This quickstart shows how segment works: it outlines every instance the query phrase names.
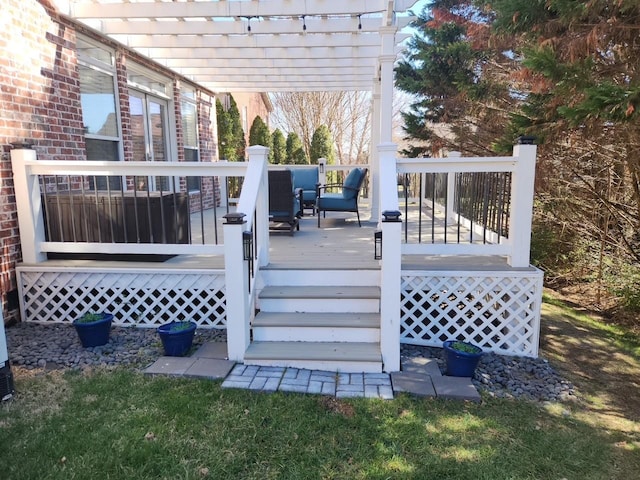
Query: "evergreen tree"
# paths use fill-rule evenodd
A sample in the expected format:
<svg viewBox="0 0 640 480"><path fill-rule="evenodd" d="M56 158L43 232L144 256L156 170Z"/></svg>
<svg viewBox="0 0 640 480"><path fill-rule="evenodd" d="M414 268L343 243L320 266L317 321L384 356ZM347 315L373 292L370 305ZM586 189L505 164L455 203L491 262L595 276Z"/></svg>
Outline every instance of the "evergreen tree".
<svg viewBox="0 0 640 480"><path fill-rule="evenodd" d="M313 133L310 151L310 159L312 164L317 164L319 158L324 158L327 160L327 164L334 164L335 160L333 141L330 131L326 125L320 125Z"/></svg>
<svg viewBox="0 0 640 480"><path fill-rule="evenodd" d="M273 163L276 164L282 164L287 163L286 146L286 141L282 132L278 128L273 132L272 137Z"/></svg>
<svg viewBox="0 0 640 480"><path fill-rule="evenodd" d="M245 149L246 145L245 137L245 133L243 129L239 110L233 96L230 95L230 107L228 112L232 128L234 140L234 145L236 153L236 158L243 161L246 157Z"/></svg>
<svg viewBox="0 0 640 480"><path fill-rule="evenodd" d="M250 128L249 139L249 145L261 145L269 148L268 161L272 164L273 154L271 135L267 126L260 116L256 116Z"/></svg>
<svg viewBox="0 0 640 480"><path fill-rule="evenodd" d="M228 112L225 111L221 102L216 98L217 129L218 137L219 158L224 160L233 161L238 159L237 154L236 143L234 138L232 122Z"/></svg>
<svg viewBox="0 0 640 480"><path fill-rule="evenodd" d="M309 164L306 154L305 154L302 142L299 136L294 132L290 132L287 137L286 144L286 156L289 161L294 164Z"/></svg>
<svg viewBox="0 0 640 480"><path fill-rule="evenodd" d="M507 119L518 103L517 87L509 76L517 65L509 50L509 43L506 38L494 39L491 49L487 41L489 34L491 17L486 9L477 8L474 1L438 0L431 2L414 23L418 33L411 39L405 59L399 62L395 70L396 86L416 98L409 111L403 112L404 128L409 138L418 141L405 154L416 156L437 152L442 147L477 154L488 154L504 135ZM446 129L435 128L439 124L446 124Z"/></svg>

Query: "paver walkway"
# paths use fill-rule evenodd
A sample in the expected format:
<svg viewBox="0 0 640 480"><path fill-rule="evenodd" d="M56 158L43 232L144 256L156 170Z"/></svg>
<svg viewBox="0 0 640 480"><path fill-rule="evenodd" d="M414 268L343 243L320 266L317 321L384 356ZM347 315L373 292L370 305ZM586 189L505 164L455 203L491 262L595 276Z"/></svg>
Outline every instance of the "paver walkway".
<svg viewBox="0 0 640 480"><path fill-rule="evenodd" d="M222 388L238 388L268 392L276 391L326 395L344 398L362 397L367 398L392 399L395 392L404 392L419 396L448 398L480 402L480 396L469 378L442 376L435 359L417 357L403 360L402 371L390 374L382 373L344 373L283 367L271 367L240 364L227 360L225 342L209 342L201 347L189 357L161 357L146 369L145 373L151 375L165 375L222 379Z"/></svg>

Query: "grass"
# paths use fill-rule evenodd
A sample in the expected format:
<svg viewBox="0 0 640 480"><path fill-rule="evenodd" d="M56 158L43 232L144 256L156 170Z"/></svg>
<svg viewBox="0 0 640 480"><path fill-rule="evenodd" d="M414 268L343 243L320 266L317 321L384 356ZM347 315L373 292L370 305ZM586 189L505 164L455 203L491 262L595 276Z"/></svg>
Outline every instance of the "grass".
<svg viewBox="0 0 640 480"><path fill-rule="evenodd" d="M28 376L24 371L16 372L17 399L0 406L0 477L5 480L34 479L390 479L619 479L636 478L640 467L640 422L628 419L620 429L604 415L590 415L595 399L588 404L542 404L485 397L481 404L401 396L391 401L356 399L342 401L328 397L221 389L219 382L146 376L125 369L85 373L51 372ZM614 410L606 393L589 393L597 398L598 408ZM553 305L555 315L560 316L566 307ZM562 321L578 321L566 315Z"/></svg>
<svg viewBox="0 0 640 480"><path fill-rule="evenodd" d="M353 400L345 401L315 396L252 393L248 391L221 389L219 383L183 379L151 378L127 370L86 374L49 374L19 381L18 389L28 393L2 408L0 415L0 447L5 454L0 457L0 470L4 479L130 478L301 479L357 479L416 478L486 479L613 478L611 469L613 449L610 436L572 417L562 408L546 408L530 403L488 399L481 405L449 401L419 399L403 396L392 401Z"/></svg>

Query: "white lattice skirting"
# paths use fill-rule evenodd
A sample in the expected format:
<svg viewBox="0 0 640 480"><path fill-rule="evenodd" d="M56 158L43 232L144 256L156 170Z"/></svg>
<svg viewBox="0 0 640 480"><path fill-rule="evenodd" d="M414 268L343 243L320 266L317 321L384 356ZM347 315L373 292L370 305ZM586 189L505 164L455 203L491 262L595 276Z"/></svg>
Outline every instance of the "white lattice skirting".
<svg viewBox="0 0 640 480"><path fill-rule="evenodd" d="M401 342L410 344L441 347L444 340L462 340L471 342L496 353L536 357L538 353L543 274L540 270L532 269L527 271L465 272L421 271L403 271L401 282Z"/></svg>
<svg viewBox="0 0 640 480"><path fill-rule="evenodd" d="M164 323L177 320L193 320L202 328L224 328L226 324L225 283L224 272L217 271L210 273L177 271L127 273L122 271L112 272L88 271L38 271L23 267L17 269L18 278L22 302L22 317L25 321L43 323L71 322L87 311L108 311L114 315L114 324L144 327L156 327Z"/></svg>

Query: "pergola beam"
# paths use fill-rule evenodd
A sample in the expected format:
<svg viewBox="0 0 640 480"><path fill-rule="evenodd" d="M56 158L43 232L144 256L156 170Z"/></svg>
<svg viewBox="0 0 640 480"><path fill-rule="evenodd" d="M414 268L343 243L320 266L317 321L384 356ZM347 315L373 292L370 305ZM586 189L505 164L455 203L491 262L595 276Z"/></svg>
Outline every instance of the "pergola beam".
<svg viewBox="0 0 640 480"><path fill-rule="evenodd" d="M372 13L383 13L387 11L389 0L334 0L312 1L267 0L244 2L224 1L212 2L156 2L152 4L147 2L141 3L111 3L107 5L100 3L75 3L71 5L71 16L78 19L105 18L115 19L122 18L174 18L197 17L206 18L215 17L219 18L228 17L281 17L337 15L362 15Z"/></svg>
<svg viewBox="0 0 640 480"><path fill-rule="evenodd" d="M380 49L376 47L328 47L309 48L291 47L289 48L258 48L254 49L240 48L227 48L214 51L209 48L137 48L138 51L153 59L182 58L204 59L214 57L221 59L235 60L240 58L251 59L288 58L306 60L309 67L316 58L350 58L359 57L377 59ZM334 73L339 76L339 71Z"/></svg>
<svg viewBox="0 0 640 480"><path fill-rule="evenodd" d="M155 21L151 20L139 21L107 20L100 23L99 29L106 34L111 35L125 34L132 35L213 35L270 34L301 34L303 25L301 19L280 19L276 21L261 21L255 18L249 23L245 18L241 21L229 22L215 21L203 19L196 21L184 21L175 19L170 21ZM358 17L340 18L319 18L313 17L305 20L307 34L318 33L336 34L377 32L380 27L380 18L361 18L359 23ZM400 17L399 22L403 27L410 22L412 17ZM250 32L246 29L249 24L251 28Z"/></svg>
<svg viewBox="0 0 640 480"><path fill-rule="evenodd" d="M288 48L294 45L305 48L332 47L377 47L381 44L379 35L371 33L363 34L308 34L301 37L297 35L183 35L160 35L156 36L140 35L113 35L115 39L132 48L171 48L176 47L192 49L201 48L230 49L238 49L257 48L261 49L272 48Z"/></svg>

